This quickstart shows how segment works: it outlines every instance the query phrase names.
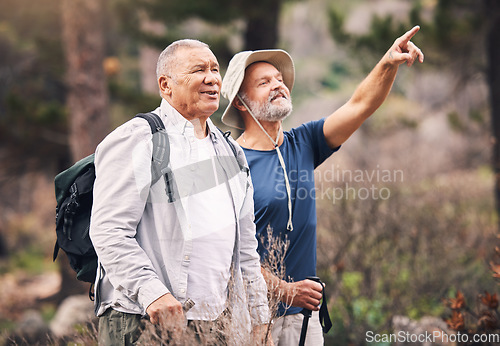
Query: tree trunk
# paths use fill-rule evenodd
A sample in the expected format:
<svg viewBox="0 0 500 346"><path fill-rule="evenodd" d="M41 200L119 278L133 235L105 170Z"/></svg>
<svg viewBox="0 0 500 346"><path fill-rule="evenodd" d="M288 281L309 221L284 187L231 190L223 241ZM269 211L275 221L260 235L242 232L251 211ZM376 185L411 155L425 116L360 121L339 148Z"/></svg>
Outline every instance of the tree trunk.
<svg viewBox="0 0 500 346"><path fill-rule="evenodd" d="M497 215L500 215L500 64L500 2L497 0L485 0L486 14L489 18L488 25L488 30L486 46L487 51L488 67L487 76L488 74L488 82L490 90L491 113L493 137L493 160L492 164L495 176L495 192Z"/></svg>
<svg viewBox="0 0 500 346"><path fill-rule="evenodd" d="M253 11L249 9L247 17L247 26L245 34L245 50L272 49L276 48L278 37L278 32L279 16L282 0L258 0L257 3L252 5L251 8L257 9Z"/></svg>
<svg viewBox="0 0 500 346"><path fill-rule="evenodd" d="M63 42L66 61L67 106L70 127L69 136L70 149L74 162L94 152L97 145L106 135L110 128L110 119L108 109L109 98L106 78L103 68L105 42L104 35L104 4L102 0L63 0L62 5ZM59 261L62 280L60 291L54 298L59 302L67 296L78 293L86 293L90 285L76 280L76 273L70 268L68 258L61 252Z"/></svg>
<svg viewBox="0 0 500 346"><path fill-rule="evenodd" d="M106 79L103 68L104 52L105 45L104 40L103 20L104 16L104 6L102 0L63 0L63 43L66 57L68 94L67 99L67 108L70 115L70 146L73 159L78 160L94 152L97 145L109 132L110 124L108 109L108 102L109 98Z"/></svg>

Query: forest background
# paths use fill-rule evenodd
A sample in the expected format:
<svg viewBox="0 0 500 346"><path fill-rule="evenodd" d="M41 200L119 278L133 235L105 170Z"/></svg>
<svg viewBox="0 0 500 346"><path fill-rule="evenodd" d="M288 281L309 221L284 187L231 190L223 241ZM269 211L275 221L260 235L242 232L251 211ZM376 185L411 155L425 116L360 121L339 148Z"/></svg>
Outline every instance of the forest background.
<svg viewBox="0 0 500 346"><path fill-rule="evenodd" d="M315 172L318 215L318 274L326 284L330 311L334 326L327 336L327 343L341 345L366 343L366 332L393 333L402 326L396 321L421 321L435 317L434 327L457 329L457 322L463 321L463 331L485 331L484 309L495 310L488 321L490 330L499 331L497 267L497 182L495 178L499 163L495 129L499 118L498 75L491 43L498 42L500 8L497 1L395 0L309 0L199 1L63 0L4 0L0 5L0 283L0 317L1 343L22 332L34 312L49 326L56 319L57 309L69 296L86 294L87 286L77 282L61 254L54 264L52 254L55 237L55 216L54 175L94 150L96 145L107 133L139 112L153 110L160 103L154 74L158 52L177 38L197 38L210 44L224 71L231 56L242 49L285 48L295 60L294 113L284 122L285 130L328 115L348 100L354 89L396 39L417 23L422 29L413 40L425 53L426 61L411 68L401 65L394 87L386 102L342 147ZM212 121L237 138L239 132L226 128L219 119L227 103L224 98ZM465 300L462 312L450 303L460 301ZM295 179L301 179L301 172L293 172Z"/></svg>

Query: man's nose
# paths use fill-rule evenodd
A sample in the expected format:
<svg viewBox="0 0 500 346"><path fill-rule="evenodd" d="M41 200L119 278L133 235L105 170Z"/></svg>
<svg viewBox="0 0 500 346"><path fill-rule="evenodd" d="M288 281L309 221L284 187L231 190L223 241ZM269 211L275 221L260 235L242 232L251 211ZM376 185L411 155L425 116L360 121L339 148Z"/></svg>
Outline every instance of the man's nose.
<svg viewBox="0 0 500 346"><path fill-rule="evenodd" d="M208 71L205 77L205 83L210 85L217 84L221 85L221 77L219 73L218 72Z"/></svg>
<svg viewBox="0 0 500 346"><path fill-rule="evenodd" d="M273 77L271 86L272 90L282 90L286 88L286 87L283 81Z"/></svg>

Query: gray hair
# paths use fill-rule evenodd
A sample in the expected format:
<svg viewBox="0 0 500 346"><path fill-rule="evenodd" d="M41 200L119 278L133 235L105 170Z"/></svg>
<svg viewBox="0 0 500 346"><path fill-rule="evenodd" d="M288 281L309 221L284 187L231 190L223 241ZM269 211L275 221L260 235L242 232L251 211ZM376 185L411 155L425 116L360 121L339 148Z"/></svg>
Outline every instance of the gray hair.
<svg viewBox="0 0 500 346"><path fill-rule="evenodd" d="M175 41L165 48L160 55L157 63L156 72L157 80L163 75L172 77L172 70L175 64L175 54L177 50L181 47L190 48L210 48L207 44L195 39L183 39Z"/></svg>

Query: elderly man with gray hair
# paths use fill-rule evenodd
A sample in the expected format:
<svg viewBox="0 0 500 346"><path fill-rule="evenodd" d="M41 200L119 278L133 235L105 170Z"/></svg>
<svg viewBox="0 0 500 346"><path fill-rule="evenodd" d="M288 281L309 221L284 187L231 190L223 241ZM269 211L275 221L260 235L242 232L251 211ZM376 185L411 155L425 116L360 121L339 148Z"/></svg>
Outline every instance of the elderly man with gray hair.
<svg viewBox="0 0 500 346"><path fill-rule="evenodd" d="M197 344L233 344L235 338L250 337L259 344L264 343L269 317L266 283L261 273L255 233L253 202L253 189L246 160L240 147L217 128L209 118L218 108L221 83L218 61L207 45L197 40L181 40L173 43L160 54L157 67L158 83L162 100L160 106L153 112L165 128L166 148L168 166L161 170L162 178L153 180L152 161L155 157L154 136L147 122L136 117L117 128L100 143L95 154L96 175L90 233L98 258L99 265L95 287L95 306L99 321L99 345L132 345L138 342L145 318L163 327L162 342L168 343L177 336L185 337L186 324L195 332ZM191 344L186 340L172 340L176 344Z"/></svg>
<svg viewBox="0 0 500 346"><path fill-rule="evenodd" d="M273 322L272 334L275 345L294 345L306 335L305 345L323 345L322 327L318 318L323 289L321 284L307 277L316 278L316 219L314 169L338 149L384 101L390 91L400 64L405 63L410 67L416 59L423 63L423 54L410 40L420 28L416 26L396 40L372 71L358 87L349 101L326 118L304 124L289 131L283 131L282 122L293 111L290 95L294 82L294 64L289 54L282 50L243 51L235 55L230 62L224 78L221 94L229 100L229 104L222 117L224 124L244 130L237 141L243 148L248 161L254 186L255 216L257 228L257 238L261 240L258 250L261 256L262 270L268 284L268 290L282 301L278 313L280 317ZM289 242L282 264L285 277L278 277L265 266L268 253L266 246L272 241L268 236L269 231L272 238ZM307 326L300 312L313 311L311 322Z"/></svg>

